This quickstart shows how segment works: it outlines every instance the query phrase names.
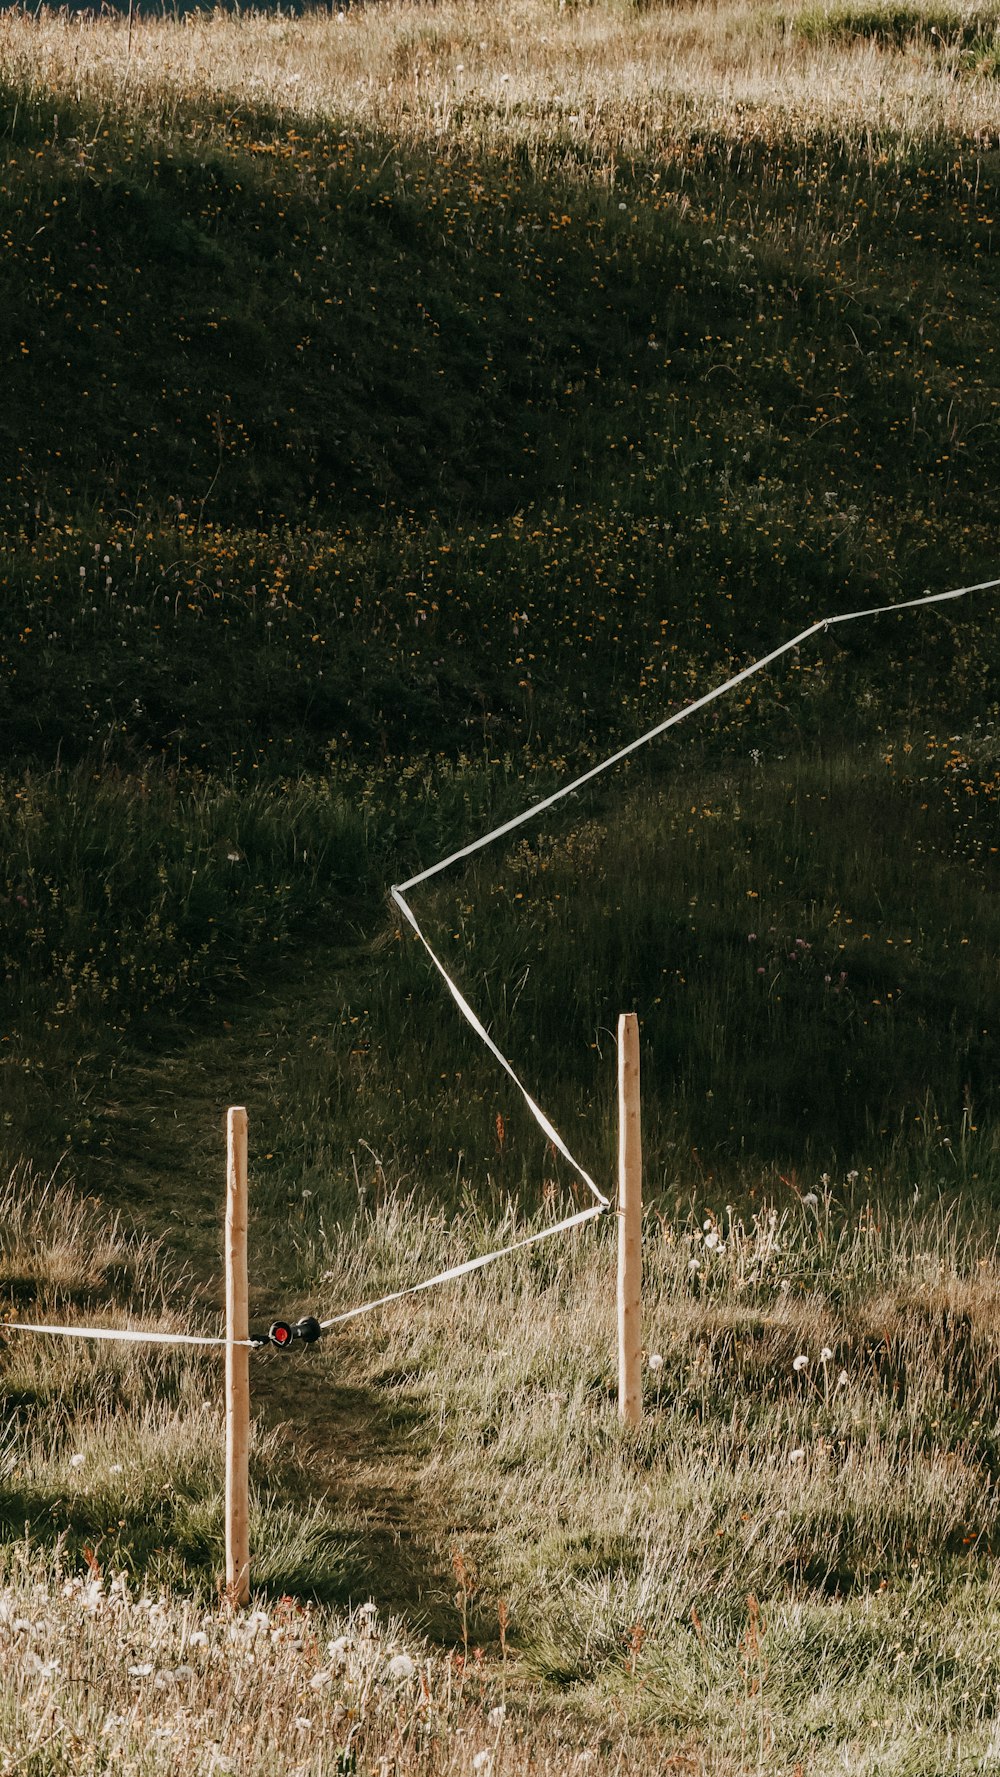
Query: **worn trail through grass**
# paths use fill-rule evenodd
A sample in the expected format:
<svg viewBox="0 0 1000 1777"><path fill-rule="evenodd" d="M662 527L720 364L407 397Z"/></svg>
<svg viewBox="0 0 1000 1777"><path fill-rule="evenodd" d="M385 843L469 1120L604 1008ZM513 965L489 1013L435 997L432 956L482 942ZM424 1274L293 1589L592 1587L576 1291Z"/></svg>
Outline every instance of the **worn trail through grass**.
<svg viewBox="0 0 1000 1777"><path fill-rule="evenodd" d="M288 954L271 979L195 1028L175 1029L170 1045L146 1058L126 1059L117 1072L115 1098L93 1110L114 1133L113 1151L105 1160L104 1194L147 1234L161 1235L180 1281L175 1306L222 1312L224 1301L221 1238L225 1196L224 1115L227 1104L245 1103L250 1117L250 1303L253 1328L263 1331L272 1319L352 1305L316 1301L302 1293L302 1238L307 1202L286 1173L278 1186L268 1181L267 1164L282 1143L281 1068L306 1031L321 1038L352 977L365 974L366 956L358 950L317 945ZM252 1411L296 1461L302 1506L327 1493L356 1528L356 1572L368 1575L368 1593L382 1609L448 1640L456 1634L453 1587L441 1557L449 1530L441 1485L424 1473L427 1437L419 1411L404 1390L373 1390L363 1351L366 1329L364 1324L325 1337L337 1349L332 1364L320 1364L312 1350L260 1351L251 1360Z"/></svg>

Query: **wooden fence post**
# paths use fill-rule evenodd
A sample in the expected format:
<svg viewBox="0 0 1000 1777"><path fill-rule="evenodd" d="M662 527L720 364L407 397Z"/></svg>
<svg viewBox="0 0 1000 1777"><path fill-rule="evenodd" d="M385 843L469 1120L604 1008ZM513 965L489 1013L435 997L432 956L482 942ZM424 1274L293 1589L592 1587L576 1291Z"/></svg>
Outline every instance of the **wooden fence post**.
<svg viewBox="0 0 1000 1777"><path fill-rule="evenodd" d="M249 1337L247 1246L248 1202L247 1161L247 1113L243 1107L231 1107L227 1116L227 1192L225 1237L226 1311L226 1470L225 1525L227 1594L232 1604L245 1605L249 1600L249 1348L245 1342Z"/></svg>
<svg viewBox="0 0 1000 1777"><path fill-rule="evenodd" d="M627 1425L638 1426L642 1418L641 1315L641 1223L642 1219L641 1172L640 1073L638 1023L636 1013L620 1014L618 1028L619 1080L618 1313L618 1415Z"/></svg>

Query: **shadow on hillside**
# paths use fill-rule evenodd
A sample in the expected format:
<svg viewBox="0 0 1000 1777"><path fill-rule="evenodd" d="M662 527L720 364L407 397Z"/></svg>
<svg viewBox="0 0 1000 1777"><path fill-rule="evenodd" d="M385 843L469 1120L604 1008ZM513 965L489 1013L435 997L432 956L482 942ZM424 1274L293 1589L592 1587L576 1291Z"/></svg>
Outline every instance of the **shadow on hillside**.
<svg viewBox="0 0 1000 1777"><path fill-rule="evenodd" d="M0 340L9 369L0 433L19 472L0 494L11 516L29 524L90 503L107 511L166 511L217 524L340 520L351 510L499 514L558 491L582 497L650 426L647 397L663 380L663 357L697 303L697 263L682 227L670 214L630 218L605 189L483 154L453 163L385 136L263 112L218 114L206 102L175 122L168 142L102 118L101 156L66 146L91 140L96 122L85 107L60 97L55 129L51 104L12 90L0 95L0 131L11 136L13 192L30 181L32 210L47 215L45 260L15 246L0 269ZM28 288L41 325L24 353L16 329ZM731 297L716 288L714 309Z"/></svg>

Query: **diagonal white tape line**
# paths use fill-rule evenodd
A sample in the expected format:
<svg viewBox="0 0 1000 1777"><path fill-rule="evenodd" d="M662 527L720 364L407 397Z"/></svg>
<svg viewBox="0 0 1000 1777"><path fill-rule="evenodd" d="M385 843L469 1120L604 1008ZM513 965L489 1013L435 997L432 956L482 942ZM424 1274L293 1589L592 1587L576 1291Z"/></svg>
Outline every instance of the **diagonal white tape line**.
<svg viewBox="0 0 1000 1777"><path fill-rule="evenodd" d="M444 980L460 1011L519 1089L534 1119L604 1207L609 1201L563 1141L478 1018L430 944L405 898L406 893L531 821L569 795L782 657L818 632L839 624L940 603L1000 587L1000 577L948 591L820 619L709 691L688 704L565 785L477 839L455 851L403 883L392 887L391 893Z"/></svg>
<svg viewBox="0 0 1000 1777"><path fill-rule="evenodd" d="M552 1143L574 1169L603 1207L609 1202L589 1174L574 1157L557 1131L525 1086L510 1063L493 1040L428 942L409 906L398 889L392 888L392 894L439 971L465 1018L518 1088L535 1120Z"/></svg>
<svg viewBox="0 0 1000 1777"><path fill-rule="evenodd" d="M171 1345L208 1346L225 1347L228 1341L223 1337L176 1334L136 1329L116 1329L28 1323L9 1321L0 1323L0 1338L8 1332L21 1331L75 1338L134 1343L151 1343ZM257 1342L253 1340L234 1340L233 1345L255 1348Z"/></svg>
<svg viewBox="0 0 1000 1777"><path fill-rule="evenodd" d="M833 625L955 599L971 593L1000 587L1000 578L903 602L832 616L819 620L708 692L694 700L571 781L483 836L458 850L396 887L404 893L424 883L453 864L467 858L531 820L667 731L763 669L816 633Z"/></svg>
<svg viewBox="0 0 1000 1777"><path fill-rule="evenodd" d="M588 1209L504 1247L460 1264L417 1284L393 1292L320 1322L324 1329L346 1322L380 1307L476 1271L510 1254L603 1215L606 1207L602 1204Z"/></svg>

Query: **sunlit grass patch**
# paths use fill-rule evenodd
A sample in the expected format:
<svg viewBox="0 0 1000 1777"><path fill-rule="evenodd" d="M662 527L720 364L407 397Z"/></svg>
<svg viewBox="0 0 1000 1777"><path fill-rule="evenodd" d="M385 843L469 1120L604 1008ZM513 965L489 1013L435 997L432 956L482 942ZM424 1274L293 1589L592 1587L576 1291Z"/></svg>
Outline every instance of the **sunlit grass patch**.
<svg viewBox="0 0 1000 1777"><path fill-rule="evenodd" d="M901 1212L870 1177L820 1181L784 1211L765 1204L750 1217L705 1200L683 1221L647 1217L645 1421L637 1436L616 1423L613 1370L613 1247L602 1225L431 1294L393 1305L320 1347L315 1357L332 1381L349 1372L395 1411L410 1396L410 1454L449 1512L427 1535L456 1574L458 1623L477 1654L455 1696L484 1717L506 1693L510 1726L488 1743L501 1758L538 1678L572 1697L579 1733L612 1703L634 1733L690 1734L717 1759L738 1758L745 1734L763 1732L772 1751L813 1748L820 1771L854 1729L866 1679L847 1670L863 1646L872 1702L905 1713L923 1738L956 1730L984 1746L992 1733L990 1656L976 1653L980 1689L969 1692L961 1669L975 1621L994 1608L987 1573L998 1530L993 1495L998 1289L995 1251L954 1213ZM146 1612L157 1589L180 1581L205 1595L218 1550L221 1427L217 1409L196 1404L211 1366L198 1362L174 1407L70 1418L46 1448L28 1428L4 1449L4 1502L50 1498L63 1549L83 1565L65 1586L66 1605L96 1618L109 1608L128 1644L132 1684L198 1661L218 1633L199 1604L184 1606L183 1650L167 1659L174 1603L162 1595L144 1629L124 1611L140 1574L146 1574ZM509 1238L510 1221L434 1216L390 1192L341 1231L318 1232L311 1288L333 1308ZM351 1541L323 1508L261 1497L253 1527L257 1580L267 1590L363 1589ZM342 1647L326 1662L309 1612L293 1606L285 1630L310 1666L299 1695L340 1696ZM12 1603L5 1624L37 1658L32 1674L56 1682L58 1611L40 1640L40 1610ZM279 1444L262 1438L256 1460L262 1476L280 1472ZM270 1606L244 1633L268 1636L286 1620ZM236 1644L212 1682L227 1685L239 1666ZM451 1730L437 1717L431 1760ZM383 1656L409 1674L398 1643Z"/></svg>
<svg viewBox="0 0 1000 1777"><path fill-rule="evenodd" d="M921 42L945 49L982 50L994 40L1000 30L1000 12L996 7L913 5L901 5L885 0L884 4L834 5L804 9L795 18L795 30L808 41L868 39L887 47L902 47L908 43Z"/></svg>
<svg viewBox="0 0 1000 1777"><path fill-rule="evenodd" d="M583 1231L554 1253L518 1256L473 1281L382 1310L354 1350L378 1391L415 1396L424 1428L438 1425L426 1459L453 1504L452 1551L470 1634L497 1647L500 1621L522 1671L565 1689L594 1721L614 1697L629 1717L708 1736L718 1755L736 1753L749 1723L765 1728L773 1750L808 1747L821 1771L865 1707L865 1674L846 1670L864 1644L873 1700L946 1737L957 1720L984 1745L992 1732L991 1686L967 1692L956 1649L968 1645L977 1606L996 1608L988 1575L999 1530L994 1503L997 1281L996 1247L957 1213L904 1211L869 1177L821 1181L784 1212L767 1205L747 1220L707 1201L680 1224L649 1215L645 1238L645 1421L637 1436L616 1424L613 1367L613 1249L601 1228ZM411 1216L413 1276L444 1258L416 1206L391 1199L358 1217L328 1254L322 1285L348 1300L366 1263L387 1283L378 1255L390 1229L402 1247ZM759 1658L768 1684L749 1685L747 1667ZM502 1225L459 1243L503 1239Z"/></svg>
<svg viewBox="0 0 1000 1777"><path fill-rule="evenodd" d="M278 1773L421 1768L430 1774L494 1772L506 1777L523 1768L526 1740L544 1743L573 1760L572 1739L536 1720L528 1704L507 1710L499 1675L457 1673L449 1660L370 1607L339 1615L288 1599L272 1603L255 1597L253 1610L241 1616L168 1590L145 1589L95 1556L75 1575L62 1562L43 1560L23 1544L7 1545L0 1588L0 1647L9 1672L0 1703L0 1734L6 1755L26 1763L32 1759L41 1717L47 1718L47 1767L195 1777L235 1772ZM589 1768L639 1772L620 1730L612 1739L627 1754Z"/></svg>
<svg viewBox="0 0 1000 1777"><path fill-rule="evenodd" d="M69 1177L42 1178L24 1161L13 1169L0 1191L0 1297L15 1305L49 1309L113 1298L150 1309L162 1304L161 1254L155 1241L127 1231L120 1218L108 1215L95 1201L80 1196Z"/></svg>
<svg viewBox="0 0 1000 1777"><path fill-rule="evenodd" d="M9 1532L60 1545L74 1561L95 1547L123 1571L213 1590L222 1557L223 1450L222 1353L76 1339L17 1330L0 1324L0 1396L5 1426L0 1465L0 1519ZM8 1320L189 1333L200 1318L179 1306L179 1280L157 1242L124 1231L120 1219L74 1189L71 1180L44 1182L22 1167L11 1178L0 1201L0 1287ZM268 1549L258 1582L280 1589L303 1588L315 1595L344 1595L350 1582L352 1543L341 1522L319 1503L296 1509L300 1480L286 1439L263 1430L254 1448L254 1517L257 1538Z"/></svg>

